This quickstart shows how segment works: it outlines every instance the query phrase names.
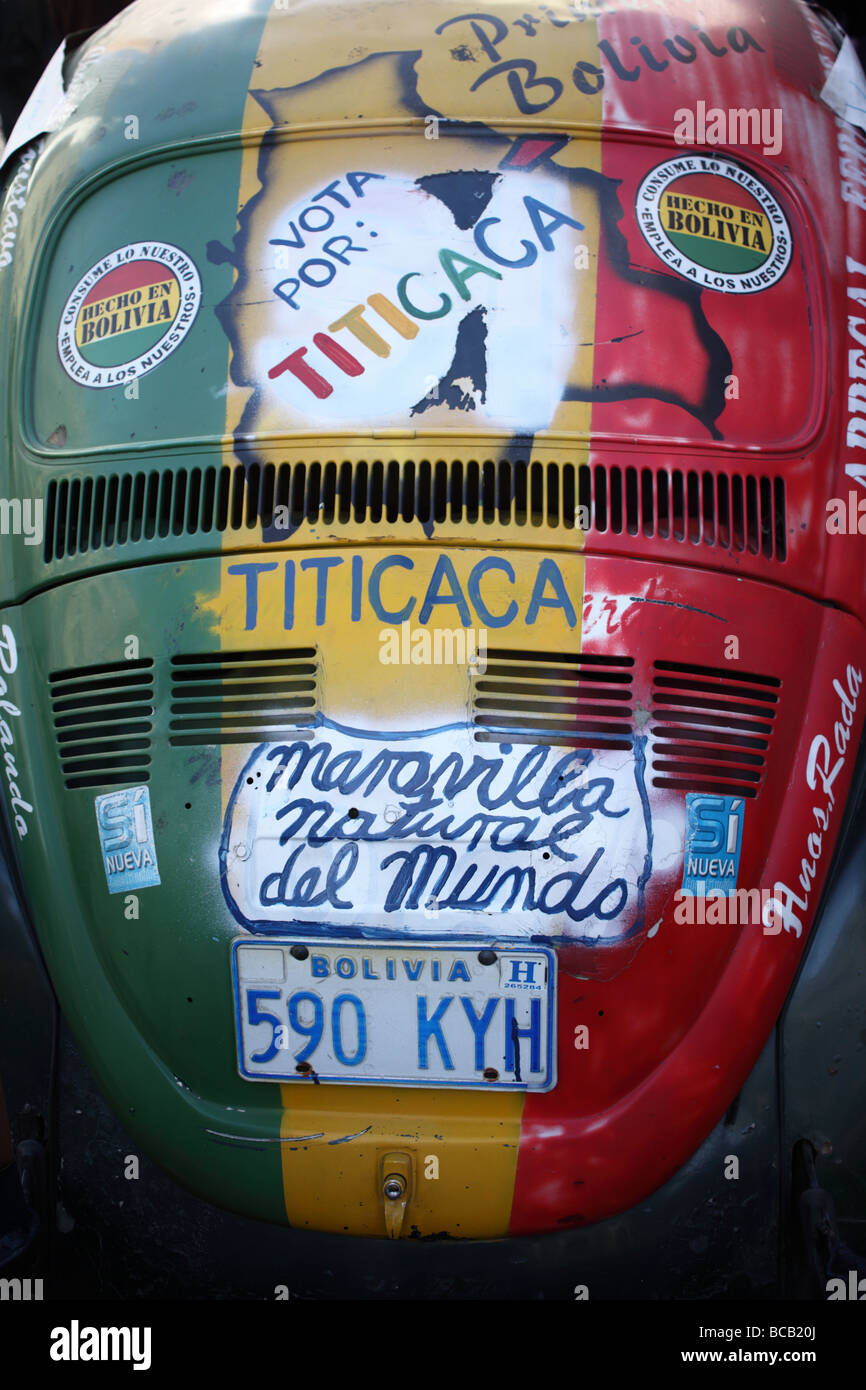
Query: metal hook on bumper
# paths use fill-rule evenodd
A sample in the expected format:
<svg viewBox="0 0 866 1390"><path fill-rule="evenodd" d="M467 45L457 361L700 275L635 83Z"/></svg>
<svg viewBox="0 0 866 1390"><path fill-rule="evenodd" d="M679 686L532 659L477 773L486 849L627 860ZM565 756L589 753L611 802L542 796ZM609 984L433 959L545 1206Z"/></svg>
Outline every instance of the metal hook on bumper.
<svg viewBox="0 0 866 1390"><path fill-rule="evenodd" d="M413 1162L410 1154L399 1152L384 1154L380 1162L380 1192L382 1197L386 1236L391 1239L399 1239L412 1192Z"/></svg>

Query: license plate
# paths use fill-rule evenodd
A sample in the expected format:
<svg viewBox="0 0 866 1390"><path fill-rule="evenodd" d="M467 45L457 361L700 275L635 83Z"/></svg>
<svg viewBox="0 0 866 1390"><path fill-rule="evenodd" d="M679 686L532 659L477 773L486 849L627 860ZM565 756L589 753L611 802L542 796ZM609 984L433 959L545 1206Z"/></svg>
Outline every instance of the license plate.
<svg viewBox="0 0 866 1390"><path fill-rule="evenodd" d="M545 1091L555 1085L555 953L544 947L508 948L428 944L258 940L247 937L233 941L233 979L240 1074L248 1080L327 1082Z"/></svg>

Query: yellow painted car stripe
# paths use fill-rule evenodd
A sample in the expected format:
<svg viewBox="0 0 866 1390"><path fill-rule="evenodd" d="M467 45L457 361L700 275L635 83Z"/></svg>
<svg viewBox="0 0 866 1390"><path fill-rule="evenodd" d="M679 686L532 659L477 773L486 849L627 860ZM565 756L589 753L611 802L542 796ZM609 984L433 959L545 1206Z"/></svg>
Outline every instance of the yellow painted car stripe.
<svg viewBox="0 0 866 1390"><path fill-rule="evenodd" d="M332 1232L380 1236L386 1234L379 1160L389 1152L409 1154L414 1175L401 1236L445 1234L455 1237L491 1238L507 1234L515 1177L523 1094L331 1085L282 1087L285 1110L281 1130L286 1212L291 1225ZM294 1142L295 1137L323 1132L323 1138Z"/></svg>
<svg viewBox="0 0 866 1390"><path fill-rule="evenodd" d="M402 1236L441 1234L470 1238L504 1236L509 1229L524 1100L522 1093L357 1086L303 1083L281 1086L283 1112L280 1132L285 1209L290 1225L358 1235L385 1235L380 1161L387 1152L408 1154L413 1181ZM422 667L396 671L376 663L370 623L286 633L279 610L263 608L255 633L245 633L236 580L228 579L229 556L223 561L220 593L210 602L223 649L262 648L302 644L313 637L325 655L327 705L332 717L353 720L361 707L386 726L390 718L421 728L437 722L444 709L459 718L466 712L466 669L438 669L435 698ZM319 53L291 44L291 13L272 10L264 28L253 80L260 91L295 85L341 65L339 7L317 6L322 38ZM490 105L455 88L449 41L431 38L418 62L419 89L438 94L435 110L480 120ZM592 332L599 247L598 216L584 226L588 263L574 269L583 289L575 308L575 357L569 381L592 381ZM238 212L259 192L260 134L267 124L260 101L250 95L244 116L245 139ZM556 162L601 170L601 138L585 128L601 129L601 97L591 114L584 98L581 105L582 139L558 152ZM412 7L388 7L387 45L379 36L375 49L418 51L419 34ZM588 436L592 406L582 401L561 404L548 433ZM237 464L230 442L249 396L248 390L231 383L227 394L225 463ZM222 747L222 785L224 813L247 752L239 747ZM571 38L568 67L581 58L592 59L598 26L588 19ZM477 547L484 539L448 522L437 528L437 542ZM567 534L583 602L582 534L576 529ZM368 457L369 439L343 440L341 458ZM392 141L395 162L425 142ZM397 83L392 92L394 118L406 117ZM459 4L437 6L436 20L462 13ZM291 545L319 540L306 523ZM544 648L544 613L533 633L533 645ZM416 543L425 544L421 527L404 528ZM315 152L308 145L297 157L315 166ZM299 121L316 119L302 101L297 109ZM552 537L540 526L534 539L540 548ZM514 121L493 128L514 138ZM333 573L336 585L345 582L348 565ZM449 446L458 457L461 439L452 432ZM261 530L250 532L250 547L262 544ZM371 24L375 30L377 5L370 5ZM365 35L352 34L356 53ZM579 651L579 625L570 638ZM351 72L340 90L351 93ZM517 571L519 551L508 551ZM355 541L375 542L373 531Z"/></svg>

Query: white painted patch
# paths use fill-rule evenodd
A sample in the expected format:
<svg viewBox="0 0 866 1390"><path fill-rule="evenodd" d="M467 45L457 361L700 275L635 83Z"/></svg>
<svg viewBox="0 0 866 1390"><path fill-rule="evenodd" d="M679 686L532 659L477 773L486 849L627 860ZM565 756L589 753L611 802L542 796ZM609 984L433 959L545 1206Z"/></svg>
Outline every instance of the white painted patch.
<svg viewBox="0 0 866 1390"><path fill-rule="evenodd" d="M253 214L246 257L249 283L236 310L249 359L249 377L259 390L255 429L275 413L325 425L424 423L440 403L435 385L456 365L461 372L449 395L464 394L463 408L451 407L454 424L533 430L550 427L573 361L575 308L579 295L589 296L579 321L591 320L591 289L573 272L573 247L584 233L565 223L555 228L549 250L538 244L523 198L528 194L556 212L577 220L566 178L539 171L500 171L480 222L497 219L481 231L497 255L516 261L525 255L524 241L536 249L533 263L519 269L496 262L479 249L472 227L461 229L443 200L418 185L413 172L370 180L356 197L343 179L338 188L350 206L314 197L321 184L288 203L266 181L261 211ZM473 355L484 371L477 380L466 374L468 362L455 360L461 321L478 309L483 315L483 349ZM269 374L290 352L306 346L305 362L332 388L321 400L289 369L272 378ZM439 263L443 248L484 267L466 278L464 299ZM331 326L360 305L366 322L384 344L377 353L344 326L330 333ZM319 334L329 334L364 370L348 376L314 344ZM417 332L406 338L366 303L374 294L385 295ZM404 293L419 310L432 314L451 301L441 318L415 318L401 306L398 285L409 274ZM248 315L243 303L263 307ZM303 239L303 247L284 244ZM333 248L349 263L334 258ZM458 260L459 275L468 268Z"/></svg>
<svg viewBox="0 0 866 1390"><path fill-rule="evenodd" d="M821 99L839 116L851 124L866 132L866 79L854 46L850 37L845 37L833 66L821 92Z"/></svg>
<svg viewBox="0 0 866 1390"><path fill-rule="evenodd" d="M560 747L475 742L469 729L457 728L409 736L325 728L313 739L260 746L240 776L227 815L220 857L228 905L244 927L265 930L294 923L316 925L336 933L349 927L401 935L491 934L518 939L537 933L547 938L615 942L640 922L642 890L649 878L648 805L634 752L572 750ZM682 853L682 829L666 816L653 822L652 858L670 862ZM230 850L240 842L252 848L244 860Z"/></svg>

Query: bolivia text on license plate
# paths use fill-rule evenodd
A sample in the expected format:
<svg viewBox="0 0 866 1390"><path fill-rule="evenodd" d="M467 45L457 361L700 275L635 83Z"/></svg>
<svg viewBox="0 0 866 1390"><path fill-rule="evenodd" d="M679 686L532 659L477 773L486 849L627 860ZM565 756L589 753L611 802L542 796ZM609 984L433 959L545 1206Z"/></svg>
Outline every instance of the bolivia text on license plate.
<svg viewBox="0 0 866 1390"><path fill-rule="evenodd" d="M275 1081L308 1080L490 1089L549 1090L555 1083L555 953L545 947L485 948L459 944L365 944L341 942L285 942L244 938L233 942L233 975L240 1074L247 1079Z"/></svg>

